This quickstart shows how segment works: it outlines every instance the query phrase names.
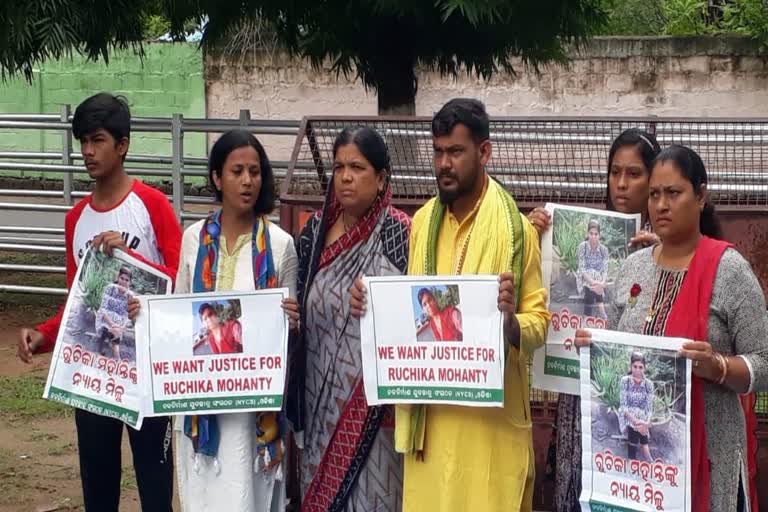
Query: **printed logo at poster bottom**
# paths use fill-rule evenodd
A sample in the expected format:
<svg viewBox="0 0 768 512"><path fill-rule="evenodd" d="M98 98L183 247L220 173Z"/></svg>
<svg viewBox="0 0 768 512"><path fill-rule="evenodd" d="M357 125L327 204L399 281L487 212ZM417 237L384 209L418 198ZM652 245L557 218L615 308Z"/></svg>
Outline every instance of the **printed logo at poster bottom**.
<svg viewBox="0 0 768 512"><path fill-rule="evenodd" d="M503 402L504 396L503 390L492 390L468 388L436 387L416 387L394 386L378 386L379 399L386 399L398 398L403 399L423 399L453 401L458 400L464 401L487 402Z"/></svg>
<svg viewBox="0 0 768 512"><path fill-rule="evenodd" d="M562 377L566 377L578 379L580 374L580 364L578 359L571 359L551 356L547 355L545 359L545 367L544 371L545 375L549 375Z"/></svg>
<svg viewBox="0 0 768 512"><path fill-rule="evenodd" d="M590 503L591 510L594 512L636 512L635 510L605 503L592 500Z"/></svg>
<svg viewBox="0 0 768 512"><path fill-rule="evenodd" d="M56 387L51 386L48 398L50 400L56 401L100 415L117 419L132 426L136 426L138 422L138 413L108 403L74 394Z"/></svg>
<svg viewBox="0 0 768 512"><path fill-rule="evenodd" d="M281 409L283 401L283 395L268 395L266 396L246 396L215 398L204 398L173 400L158 400L154 401L154 413L187 411L208 410L265 409L271 410Z"/></svg>

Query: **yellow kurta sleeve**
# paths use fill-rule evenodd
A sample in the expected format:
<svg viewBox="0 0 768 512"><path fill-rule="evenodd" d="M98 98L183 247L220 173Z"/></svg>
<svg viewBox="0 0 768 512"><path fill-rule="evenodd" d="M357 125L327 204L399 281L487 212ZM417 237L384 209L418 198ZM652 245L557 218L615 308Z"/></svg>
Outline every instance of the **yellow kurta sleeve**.
<svg viewBox="0 0 768 512"><path fill-rule="evenodd" d="M432 202L430 201L416 212L412 218L411 225L411 229L409 237L409 250L408 269L407 274L412 275L416 275L421 274L416 269L420 267L416 262L420 263L424 256L424 252L426 248L425 244L419 243L422 230L428 229L429 214Z"/></svg>
<svg viewBox="0 0 768 512"><path fill-rule="evenodd" d="M521 214L525 235L525 246L523 260L523 277L520 289L520 297L518 297L519 311L517 318L520 325L521 335L520 345L522 353L527 357L532 355L535 350L544 344L550 319L550 313L547 308L547 292L542 283L542 277L541 254L538 233L525 216Z"/></svg>

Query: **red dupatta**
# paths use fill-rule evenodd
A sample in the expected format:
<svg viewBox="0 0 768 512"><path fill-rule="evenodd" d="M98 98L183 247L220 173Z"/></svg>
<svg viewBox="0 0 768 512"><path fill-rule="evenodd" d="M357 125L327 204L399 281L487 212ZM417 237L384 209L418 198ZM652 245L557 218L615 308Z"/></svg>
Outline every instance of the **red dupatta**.
<svg viewBox="0 0 768 512"><path fill-rule="evenodd" d="M709 309L713 287L719 263L724 252L731 244L702 236L698 244L679 293L673 306L665 328L665 337L681 337L693 340L708 340L708 331ZM691 426L689 435L691 450L692 512L708 512L710 504L710 475L711 469L707 451L703 386L702 379L692 375L691 404Z"/></svg>

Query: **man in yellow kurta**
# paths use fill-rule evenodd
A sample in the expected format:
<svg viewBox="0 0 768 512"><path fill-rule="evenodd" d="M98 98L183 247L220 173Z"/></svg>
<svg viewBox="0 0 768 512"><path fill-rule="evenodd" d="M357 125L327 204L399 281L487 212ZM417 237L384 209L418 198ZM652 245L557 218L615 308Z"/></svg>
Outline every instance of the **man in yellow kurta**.
<svg viewBox="0 0 768 512"><path fill-rule="evenodd" d="M396 450L405 453L404 512L441 511L506 512L531 510L534 475L534 464L527 366L532 353L544 343L549 316L546 306L546 292L542 285L540 254L537 232L518 210L513 199L484 169L492 154L489 136L489 120L482 102L466 99L455 99L446 104L435 116L432 123L435 171L439 193L415 214L412 225L408 275L500 274L499 308L504 312L504 330L506 353L504 408L472 408L448 405L400 405L396 407Z"/></svg>

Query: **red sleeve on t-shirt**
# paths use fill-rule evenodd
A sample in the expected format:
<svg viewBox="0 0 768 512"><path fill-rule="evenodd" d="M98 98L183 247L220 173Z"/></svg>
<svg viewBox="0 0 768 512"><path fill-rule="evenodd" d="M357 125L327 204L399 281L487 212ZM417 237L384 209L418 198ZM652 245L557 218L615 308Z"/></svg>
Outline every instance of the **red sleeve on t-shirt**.
<svg viewBox="0 0 768 512"><path fill-rule="evenodd" d="M77 269L77 265L74 258L73 245L75 227L85 207L89 204L90 198L86 197L79 202L69 211L65 217L65 248L66 270L66 280L67 288L71 290L74 279ZM43 353L52 351L56 340L63 316L65 305L62 305L55 316L35 327L35 329L42 333L45 341L37 351Z"/></svg>
<svg viewBox="0 0 768 512"><path fill-rule="evenodd" d="M131 190L142 200L149 214L157 243L158 250L163 259L163 263L159 264L148 260L136 252L128 251L132 256L165 274L174 282L176 276L179 262L182 231L177 218L166 196L161 192L137 180ZM90 196L80 201L65 217L66 269L67 288L71 289L77 269L73 247L75 228L85 207L90 203ZM65 306L61 306L57 315L35 327L44 336L44 342L37 352L49 352L53 349L61 324Z"/></svg>
<svg viewBox="0 0 768 512"><path fill-rule="evenodd" d="M181 246L182 233L178 219L166 196L162 192L137 180L133 190L143 202L149 214L157 243L158 250L163 259L163 264L154 263L136 253L131 251L131 255L160 271L175 281L178 269Z"/></svg>

